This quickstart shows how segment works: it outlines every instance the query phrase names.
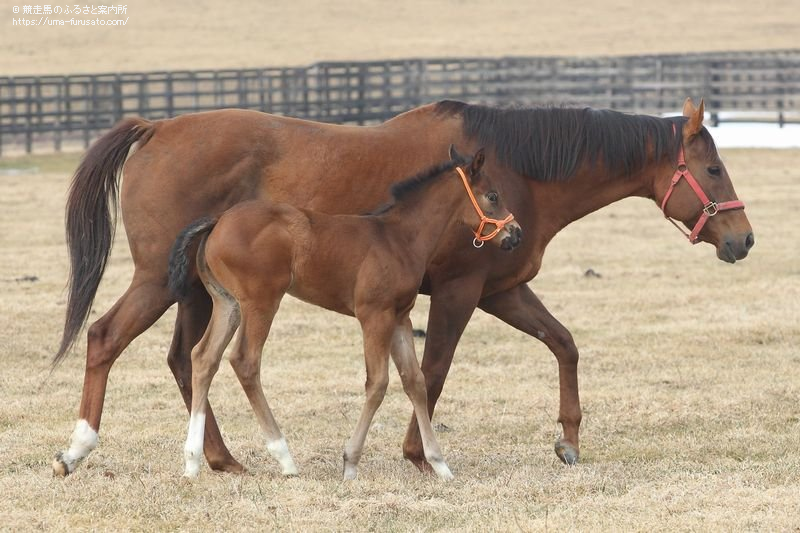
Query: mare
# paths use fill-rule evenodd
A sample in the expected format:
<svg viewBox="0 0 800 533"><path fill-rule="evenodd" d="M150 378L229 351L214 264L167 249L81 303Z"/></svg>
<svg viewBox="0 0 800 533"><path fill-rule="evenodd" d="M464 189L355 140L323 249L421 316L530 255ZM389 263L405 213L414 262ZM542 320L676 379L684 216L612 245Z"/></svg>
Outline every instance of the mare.
<svg viewBox="0 0 800 533"><path fill-rule="evenodd" d="M267 440L267 449L281 465L284 475L297 475L297 468L262 390L260 376L262 351L279 304L286 293L313 304L357 318L362 328L366 374L366 401L353 434L344 451L344 479L354 479L372 418L383 400L388 384L388 361L391 354L411 403L420 429L426 461L443 480L452 480L452 473L443 458L429 418L424 378L415 356L410 315L427 266L441 238L458 225L475 226L474 246L482 246L487 240L508 251L520 243L521 231L501 202L490 178L481 174L484 158L482 149L466 161L451 147L451 160L392 186L392 203L371 216L330 215L311 210L255 200L238 204L217 218L203 218L188 226L178 237L170 255L169 287L179 296L188 292L188 249L199 236L197 271L214 304L206 333L192 352L192 407L185 449L185 477L198 476L203 447L207 393L223 354L238 327L240 331L229 360L249 400Z"/></svg>
<svg viewBox="0 0 800 533"><path fill-rule="evenodd" d="M66 232L71 265L65 326L54 365L64 357L86 322L110 252L118 198L134 266L131 285L109 310L89 327L82 400L70 444L53 462L54 473L66 475L96 447L108 377L114 362L133 339L150 327L176 300L167 287L168 254L177 235L190 222L204 216L216 216L239 202L260 197L329 213L364 213L382 201L390 184L444 159L451 142L474 153L479 146L486 146L486 168L526 236L513 255L492 247L481 251L462 245L468 229L455 230L441 240L419 289L431 297L422 365L430 415L440 395L459 339L476 306L546 345L556 358L560 391L558 420L563 430L554 447L559 459L571 465L579 460L579 427L581 420L578 381L579 353L571 334L544 306L528 284L538 273L547 244L563 227L615 201L632 196L652 199L666 214L693 229L703 220L694 240L714 245L718 259L731 263L744 258L754 243L753 231L742 208L716 212L711 202L736 201L737 195L709 132L703 127L704 107L687 100L681 117L664 118L585 108L501 108L447 101L424 105L376 126L331 125L242 110L212 111L152 122L137 118L124 119L89 148L73 177L66 208ZM191 405L191 351L207 328L212 302L202 283L196 279L178 307L174 336L166 359L188 409ZM236 472L244 470L226 448L211 410L207 403L204 446L205 457L212 469ZM427 468L416 420L413 416L403 446L403 455L420 468ZM694 185L681 177L677 170L690 171ZM710 202L699 200L698 189Z"/></svg>

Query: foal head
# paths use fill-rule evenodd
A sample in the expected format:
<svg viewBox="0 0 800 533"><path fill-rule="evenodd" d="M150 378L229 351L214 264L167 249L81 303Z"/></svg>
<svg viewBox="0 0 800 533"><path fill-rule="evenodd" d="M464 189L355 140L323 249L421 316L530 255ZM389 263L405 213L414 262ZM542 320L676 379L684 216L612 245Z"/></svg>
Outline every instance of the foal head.
<svg viewBox="0 0 800 533"><path fill-rule="evenodd" d="M485 160L483 148L479 149L472 158L461 156L451 144L450 149L450 158L456 165L455 169L463 183L469 202L463 202L459 219L474 229L475 237L472 244L479 249L487 241L505 250L512 250L521 242L522 232L519 224L515 221L513 216L506 208L492 182L491 178L482 171Z"/></svg>

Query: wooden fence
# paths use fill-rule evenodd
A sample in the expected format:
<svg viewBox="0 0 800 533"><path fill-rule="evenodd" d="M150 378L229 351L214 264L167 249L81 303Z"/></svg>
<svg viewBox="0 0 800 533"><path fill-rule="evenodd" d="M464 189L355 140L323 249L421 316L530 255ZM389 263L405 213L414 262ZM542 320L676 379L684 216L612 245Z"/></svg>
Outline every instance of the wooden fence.
<svg viewBox="0 0 800 533"><path fill-rule="evenodd" d="M704 98L714 121L734 120L744 113L748 120L778 122L800 120L800 49L768 51L609 57L526 57L414 59L373 62L324 62L306 67L22 77L0 77L0 153L14 149L27 152L85 146L124 116L137 115L154 120L186 113L230 107L252 109L327 122L366 124L382 121L410 108L448 97L476 103L521 105L572 104L653 114L679 112L685 97Z"/></svg>

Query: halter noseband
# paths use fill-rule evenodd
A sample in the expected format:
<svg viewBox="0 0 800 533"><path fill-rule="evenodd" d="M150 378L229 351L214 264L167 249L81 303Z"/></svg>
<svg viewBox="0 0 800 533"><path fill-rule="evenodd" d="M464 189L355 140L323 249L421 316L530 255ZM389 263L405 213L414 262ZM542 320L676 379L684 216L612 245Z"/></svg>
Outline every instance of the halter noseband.
<svg viewBox="0 0 800 533"><path fill-rule="evenodd" d="M465 187L467 193L480 219L480 223L478 227L475 231L475 237L473 241L474 248L481 248L484 244L484 242L492 239L510 222L514 220L513 214L509 214L505 219L499 220L487 217L480 207L470 187L466 176L463 170L458 165L455 169L458 173ZM492 224L496 226L494 230L487 235L482 235L482 231L486 224Z"/></svg>
<svg viewBox="0 0 800 533"><path fill-rule="evenodd" d="M685 159L683 145L681 144L679 151L677 163L677 168L674 173L669 187L662 201L661 206L662 211L667 219L687 237L691 244L697 244L699 234L707 221L711 217L722 211L737 209L744 209L744 202L735 200L719 203L710 200L687 166ZM673 192L675 187L682 177L685 179L701 202L703 206L703 211L699 219L690 233L688 233L675 222L666 212L666 205ZM673 123L673 134L677 131Z"/></svg>

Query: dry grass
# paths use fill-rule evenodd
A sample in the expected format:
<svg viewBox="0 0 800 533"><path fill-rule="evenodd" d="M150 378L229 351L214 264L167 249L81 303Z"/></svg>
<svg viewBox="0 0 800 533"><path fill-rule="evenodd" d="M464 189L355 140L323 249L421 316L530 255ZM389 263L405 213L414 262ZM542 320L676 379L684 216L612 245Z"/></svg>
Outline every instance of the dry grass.
<svg viewBox="0 0 800 533"><path fill-rule="evenodd" d="M800 239L795 210L800 201L798 151L739 151L723 152L756 232L757 244L748 260L731 267L716 260L708 245L690 247L648 201L628 199L568 227L551 246L535 290L572 331L582 351L581 378L584 410L582 464L571 469L560 464L551 450L557 431L557 380L554 360L543 345L478 312L465 333L434 422L448 426L438 436L457 479L449 485L419 474L401 458L400 445L411 409L396 376L368 439L358 481L340 482L340 452L361 407L363 373L356 322L289 300L284 303L265 354L264 378L270 399L301 470L300 478L284 480L264 449L257 426L230 368L224 365L210 392L229 445L251 471L245 476L217 475L204 468L196 483L182 480L182 447L188 418L164 361L174 318L174 309L129 348L112 371L99 449L67 480L50 477L51 454L67 445L80 397L84 345L50 376L48 363L61 332L67 259L62 234L64 194L76 156L0 161L0 225L3 370L0 374L0 494L1 529L261 530L606 530L791 531L800 528L800 419L797 368L800 363L800 273L796 244ZM100 313L109 307L130 279L131 265L122 234L95 304ZM424 299L415 311L415 324L424 325L427 303ZM601 278L582 277L587 267L601 273ZM10 174L9 167L39 168ZM36 275L36 282L14 280Z"/></svg>
<svg viewBox="0 0 800 533"><path fill-rule="evenodd" d="M308 64L316 61L451 56L631 54L796 47L800 26L796 0L705 0L701 3L690 0L638 0L606 0L587 2L580 0L504 0L500 3L481 0L354 0L327 3L319 0L294 0L290 2L183 0L164 2L145 0L128 3L126 27L24 27L12 25L12 5L23 6L19 0L0 0L0 72L8 75L271 66Z"/></svg>

